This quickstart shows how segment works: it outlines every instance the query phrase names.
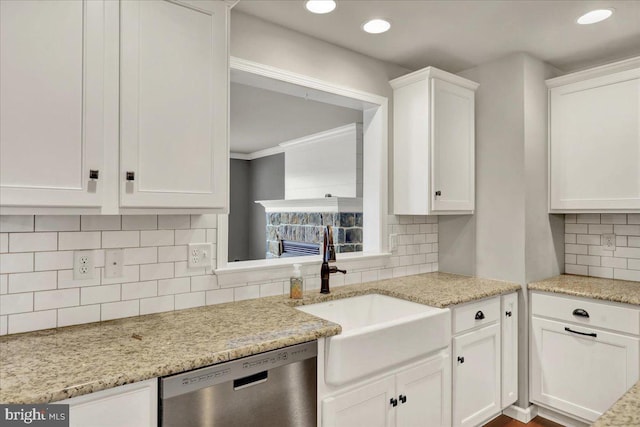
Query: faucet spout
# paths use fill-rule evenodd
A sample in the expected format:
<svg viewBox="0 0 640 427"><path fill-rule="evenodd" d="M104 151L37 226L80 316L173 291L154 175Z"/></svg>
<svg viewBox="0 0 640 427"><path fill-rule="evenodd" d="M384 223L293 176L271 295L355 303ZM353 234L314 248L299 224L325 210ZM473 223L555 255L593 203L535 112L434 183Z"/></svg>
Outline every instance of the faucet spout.
<svg viewBox="0 0 640 427"><path fill-rule="evenodd" d="M336 258L335 247L333 241L333 234L331 226L327 226L324 231L323 248L323 260L321 268L321 288L320 293L329 294L330 290L329 284L330 274L339 272L344 274L348 271L339 269L335 266L330 266L329 262L335 262Z"/></svg>

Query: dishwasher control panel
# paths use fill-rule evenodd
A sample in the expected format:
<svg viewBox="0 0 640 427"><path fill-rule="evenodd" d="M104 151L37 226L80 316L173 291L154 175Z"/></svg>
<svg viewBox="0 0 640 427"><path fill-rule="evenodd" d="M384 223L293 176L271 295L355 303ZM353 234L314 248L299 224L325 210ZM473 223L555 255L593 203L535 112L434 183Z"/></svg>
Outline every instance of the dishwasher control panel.
<svg viewBox="0 0 640 427"><path fill-rule="evenodd" d="M314 341L251 356L207 367L161 379L162 398L168 398L198 390L218 384L231 381L284 365L308 359L317 356L317 342Z"/></svg>

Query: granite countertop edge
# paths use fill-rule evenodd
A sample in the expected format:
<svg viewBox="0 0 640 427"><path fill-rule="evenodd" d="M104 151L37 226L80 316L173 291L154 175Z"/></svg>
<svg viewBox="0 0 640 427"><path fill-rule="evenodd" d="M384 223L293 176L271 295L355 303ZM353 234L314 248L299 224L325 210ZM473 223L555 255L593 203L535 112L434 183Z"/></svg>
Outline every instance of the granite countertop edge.
<svg viewBox="0 0 640 427"><path fill-rule="evenodd" d="M140 381L179 373L338 334L342 331L339 325L293 309L297 306L375 293L381 294L427 305L443 308L513 292L522 289L519 284L444 273L429 273L419 275L337 287L327 296L314 291L307 292L302 300L293 300L283 295L176 311L0 337L0 355L9 359L6 367L0 366L0 402L19 404L50 403ZM214 350L201 347L199 352L187 353L173 357L169 353L164 360L157 355L165 349L173 350L180 347L173 340L189 343L191 338L184 337L194 330L184 332L180 327L180 322L195 321L224 323L217 332L223 331L219 341L213 344ZM43 352L40 359L37 351L25 358L33 346L44 343L55 349L61 350L69 339L82 343L83 348L77 349L77 353L67 358ZM103 369L101 363L89 360L89 368L75 367L73 357L82 362L96 355L101 356L111 365ZM115 348L103 356L99 347L107 342ZM135 341L130 334L145 330L143 341ZM32 370L25 367L29 359L40 365ZM56 372L40 384L38 380L48 372ZM246 333L228 333L239 325ZM163 328L175 328L172 334L162 335ZM244 318L237 319L239 313L248 318L246 327ZM91 366L107 372L92 372ZM251 326L267 328L256 332ZM124 358L120 365L112 358ZM270 324L263 325L264 321L274 317ZM93 345L84 345L84 341L93 341ZM251 312L262 311L251 318ZM154 339L154 333L165 340ZM65 381L59 379L65 376L72 377ZM228 326L225 321L232 318ZM112 345L113 336L117 341ZM102 336L94 340L95 335Z"/></svg>
<svg viewBox="0 0 640 427"><path fill-rule="evenodd" d="M526 286L530 290L541 291L599 300L613 302L635 305L640 305L640 282L629 281L614 279L608 279L585 276L564 274L543 280L530 283Z"/></svg>

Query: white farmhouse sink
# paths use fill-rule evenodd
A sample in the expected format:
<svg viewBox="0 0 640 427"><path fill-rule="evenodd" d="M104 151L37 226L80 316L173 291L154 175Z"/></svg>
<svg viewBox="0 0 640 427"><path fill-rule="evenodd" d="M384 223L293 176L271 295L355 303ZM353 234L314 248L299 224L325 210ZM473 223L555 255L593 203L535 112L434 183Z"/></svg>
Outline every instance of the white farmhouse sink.
<svg viewBox="0 0 640 427"><path fill-rule="evenodd" d="M411 360L448 346L450 342L450 310L428 306L378 294L371 294L297 307L299 310L342 325L342 334L326 339L325 358L325 382L332 385L340 385Z"/></svg>

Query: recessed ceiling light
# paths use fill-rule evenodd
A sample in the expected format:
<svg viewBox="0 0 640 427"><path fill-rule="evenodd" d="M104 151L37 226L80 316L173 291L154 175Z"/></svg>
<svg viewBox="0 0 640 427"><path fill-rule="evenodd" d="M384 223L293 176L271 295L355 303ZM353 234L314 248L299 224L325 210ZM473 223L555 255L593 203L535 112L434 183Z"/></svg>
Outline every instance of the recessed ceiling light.
<svg viewBox="0 0 640 427"><path fill-rule="evenodd" d="M577 24L585 25L597 23L602 21L610 17L613 13L613 9L597 9L599 10L594 10L587 13L581 16L577 20Z"/></svg>
<svg viewBox="0 0 640 427"><path fill-rule="evenodd" d="M386 20L382 19L373 19L364 23L362 27L365 32L373 34L378 34L383 33L389 30L391 26L390 22Z"/></svg>
<svg viewBox="0 0 640 427"><path fill-rule="evenodd" d="M328 13L332 11L336 8L336 2L333 0L308 0L305 4L306 9L311 12L317 14L324 14Z"/></svg>

